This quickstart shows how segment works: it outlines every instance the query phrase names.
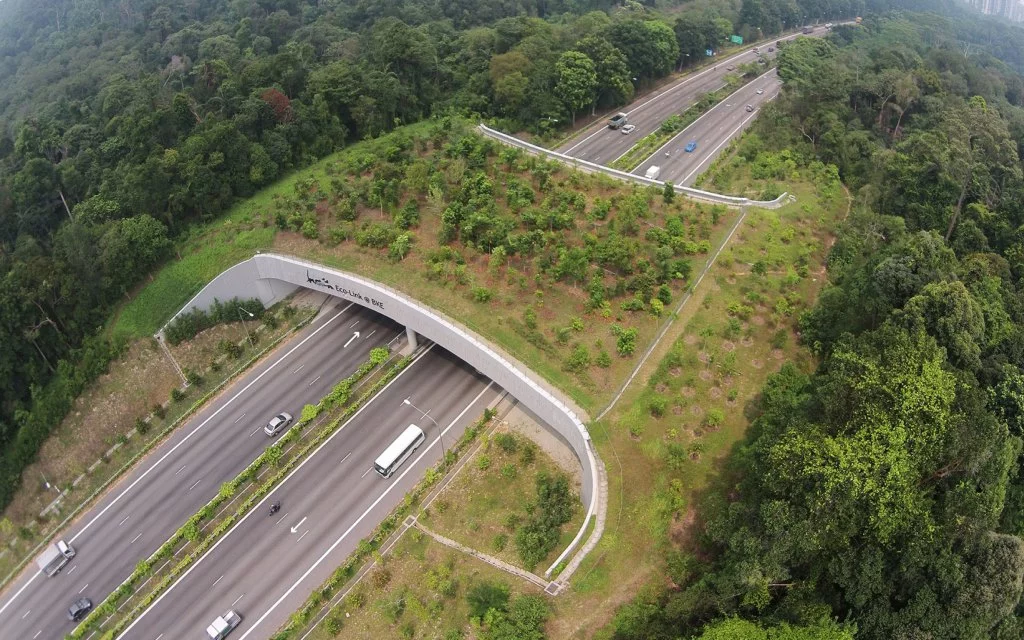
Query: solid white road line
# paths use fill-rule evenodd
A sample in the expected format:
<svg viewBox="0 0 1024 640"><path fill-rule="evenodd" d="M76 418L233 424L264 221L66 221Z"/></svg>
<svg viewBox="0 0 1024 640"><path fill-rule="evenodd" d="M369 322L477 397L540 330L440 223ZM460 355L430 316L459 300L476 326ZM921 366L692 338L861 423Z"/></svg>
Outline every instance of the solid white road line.
<svg viewBox="0 0 1024 640"><path fill-rule="evenodd" d="M263 504L268 500L311 460L315 458L317 453L339 434L343 432L348 425L368 407L373 404L372 400L366 403L347 421L313 451L272 490L230 529L196 561L144 611L126 628L122 632L122 637L126 635L136 624L178 585L242 524L254 513L261 509ZM379 391L376 397L380 397L387 389L409 371L436 346L435 342L418 354L412 362Z"/></svg>
<svg viewBox="0 0 1024 640"><path fill-rule="evenodd" d="M697 125L702 120L711 114L716 112L723 104L719 103L720 104L710 109L695 120L689 125L652 153L649 157L642 161L634 171L634 175L643 175L638 172L648 164L646 163L652 162L655 157L665 149L674 143L678 139L686 137L687 132ZM744 89L750 87L748 86L742 87L725 99L729 99L739 93Z"/></svg>
<svg viewBox="0 0 1024 640"><path fill-rule="evenodd" d="M73 543L98 521L111 508L133 489L181 446L245 392L292 354L348 310L354 303L349 304L272 364L242 389L229 399L210 416L196 427L154 463L98 513L76 534L67 541ZM42 572L36 572L0 607L0 614L10 606L21 594Z"/></svg>
<svg viewBox="0 0 1024 640"><path fill-rule="evenodd" d="M240 636L239 640L243 640L253 633L260 623L268 617L320 564L373 510L401 481L440 440L440 438L432 440L418 457L410 463L399 477L389 484L387 488L359 517L296 581L267 611ZM494 382L489 382L484 388L451 422L440 434L441 439L447 433L492 386Z"/></svg>
<svg viewBox="0 0 1024 640"><path fill-rule="evenodd" d="M701 162L688 174L679 182L684 186L686 182L705 165L710 161L722 146L731 141L733 135L747 124L746 123L758 114L759 109L755 109L750 115L743 119L737 127L732 130L712 151L706 154Z"/></svg>

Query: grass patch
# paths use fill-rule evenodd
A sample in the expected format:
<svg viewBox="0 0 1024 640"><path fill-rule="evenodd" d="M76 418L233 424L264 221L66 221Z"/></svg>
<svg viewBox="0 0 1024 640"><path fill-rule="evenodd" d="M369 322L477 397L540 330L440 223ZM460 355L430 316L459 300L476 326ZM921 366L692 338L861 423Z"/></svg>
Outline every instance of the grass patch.
<svg viewBox="0 0 1024 640"><path fill-rule="evenodd" d="M219 221L197 229L177 246L181 259L167 265L109 325L112 335L142 336L151 334L217 273L260 250L270 249L303 257L380 281L448 314L494 342L567 393L588 412L599 409L614 393L662 322L660 302L678 299L732 218L727 211L678 198L666 204L659 190L626 185L604 176L588 175L505 147L476 135L466 122L442 120L405 127L388 136L355 145L281 181L235 207ZM614 325L637 331L635 350L618 353Z"/></svg>
<svg viewBox="0 0 1024 640"><path fill-rule="evenodd" d="M512 598L524 593L537 594L541 591L527 582L513 580L511 576L487 564L437 543L421 532L412 528L395 546L309 636L309 640L325 640L336 637L355 638L404 638L421 639L473 637L473 628L470 622L471 608L467 596L477 586L485 583L506 585Z"/></svg>
<svg viewBox="0 0 1024 640"><path fill-rule="evenodd" d="M550 637L571 637L598 628L597 638L613 638L613 628L608 626L617 605L632 600L643 585L664 580L664 560L667 549L695 550L694 538L700 526L700 515L693 506L719 472L720 465L744 436L765 379L787 359L808 370L817 364L809 352L798 345L794 329L798 312L811 306L824 281L824 259L834 227L845 211L844 202L821 196L816 185L804 180L786 187L798 196L797 202L775 211L752 210L679 319L681 330L644 382L630 390L617 410L590 429L609 474L609 514L605 535L574 577L572 591L561 597L549 629Z"/></svg>
<svg viewBox="0 0 1024 640"><path fill-rule="evenodd" d="M516 534L524 525L537 500L536 481L541 474L552 476L566 473L546 452L528 439L518 434L502 431L493 434L420 518L424 525L451 539L520 567L541 575L577 533L583 522L585 511L577 499L571 520L561 527L559 545L533 567L526 566L517 550L515 542Z"/></svg>

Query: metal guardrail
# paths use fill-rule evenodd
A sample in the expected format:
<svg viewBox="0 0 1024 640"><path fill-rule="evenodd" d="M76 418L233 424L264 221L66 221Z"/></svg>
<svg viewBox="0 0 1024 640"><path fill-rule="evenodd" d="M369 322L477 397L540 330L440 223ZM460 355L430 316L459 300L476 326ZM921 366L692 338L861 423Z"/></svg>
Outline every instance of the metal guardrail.
<svg viewBox="0 0 1024 640"><path fill-rule="evenodd" d="M505 144L523 149L531 153L544 156L564 163L581 170L604 174L622 180L648 186L664 187L665 182L636 175L563 154L525 141L508 134L492 129L481 123L477 127L481 133ZM784 193L774 200L768 201L753 200L745 197L729 196L678 185L672 185L677 193L699 201L739 208L751 206L768 209L775 209L784 205L788 194Z"/></svg>

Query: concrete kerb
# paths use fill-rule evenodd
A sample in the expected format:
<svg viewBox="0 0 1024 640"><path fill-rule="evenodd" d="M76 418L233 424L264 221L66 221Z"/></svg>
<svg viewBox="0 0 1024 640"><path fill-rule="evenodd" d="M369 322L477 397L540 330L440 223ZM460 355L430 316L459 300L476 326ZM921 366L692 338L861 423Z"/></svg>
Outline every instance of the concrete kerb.
<svg viewBox="0 0 1024 640"><path fill-rule="evenodd" d="M585 160L571 157L552 150L537 146L505 133L492 129L482 123L477 126L481 133L508 145L518 147L536 155L541 155L567 164L579 170L608 175L617 179L646 186L664 187L665 182L635 175ZM679 185L672 185L677 193L698 201L738 208L750 206L769 209L779 208L786 203L787 192L770 201L760 201L742 197L723 195Z"/></svg>
<svg viewBox="0 0 1024 640"><path fill-rule="evenodd" d="M510 355L485 340L468 327L423 305L401 292L365 278L291 256L258 252L252 259L240 263L224 271L183 307L179 313L195 308L208 308L216 297L227 299L241 292L257 291L264 305L268 306L299 288L312 289L355 302L388 316L445 348L479 370L509 392L567 440L584 469L583 491L587 514L579 533L548 570L547 576L581 548L592 518L607 508L607 497L601 487L597 456L581 416L586 416L574 403ZM591 535L600 534L595 528Z"/></svg>

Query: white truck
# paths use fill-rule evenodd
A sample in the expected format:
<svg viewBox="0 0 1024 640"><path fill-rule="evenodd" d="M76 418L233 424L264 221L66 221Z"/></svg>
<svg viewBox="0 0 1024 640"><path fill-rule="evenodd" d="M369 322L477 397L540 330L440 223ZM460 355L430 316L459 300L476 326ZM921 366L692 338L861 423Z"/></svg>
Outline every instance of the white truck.
<svg viewBox="0 0 1024 640"><path fill-rule="evenodd" d="M652 180L656 180L660 174L660 166L650 166L645 173L645 177Z"/></svg>
<svg viewBox="0 0 1024 640"><path fill-rule="evenodd" d="M51 577L57 574L76 554L75 550L63 540L59 540L55 543L47 547L44 551L37 559L37 564L43 573Z"/></svg>
<svg viewBox="0 0 1024 640"><path fill-rule="evenodd" d="M227 637L229 633L239 625L242 619L240 615L233 610L230 610L223 615L217 617L206 629L208 636L211 640L220 640Z"/></svg>

